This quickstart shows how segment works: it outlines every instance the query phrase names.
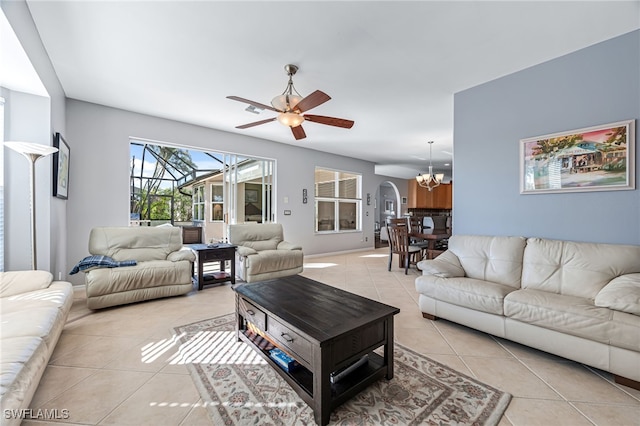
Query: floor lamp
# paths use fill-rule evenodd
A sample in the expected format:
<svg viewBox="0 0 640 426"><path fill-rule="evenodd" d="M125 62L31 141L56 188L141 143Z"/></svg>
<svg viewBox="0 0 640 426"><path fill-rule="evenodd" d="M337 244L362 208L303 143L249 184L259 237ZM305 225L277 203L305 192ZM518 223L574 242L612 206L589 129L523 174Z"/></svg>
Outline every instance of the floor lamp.
<svg viewBox="0 0 640 426"><path fill-rule="evenodd" d="M35 187L35 162L39 159L57 152L59 148L33 143L9 141L4 143L5 146L23 155L29 160L30 166L30 204L31 226L31 245L32 267L33 271L37 269L36 240L36 210Z"/></svg>

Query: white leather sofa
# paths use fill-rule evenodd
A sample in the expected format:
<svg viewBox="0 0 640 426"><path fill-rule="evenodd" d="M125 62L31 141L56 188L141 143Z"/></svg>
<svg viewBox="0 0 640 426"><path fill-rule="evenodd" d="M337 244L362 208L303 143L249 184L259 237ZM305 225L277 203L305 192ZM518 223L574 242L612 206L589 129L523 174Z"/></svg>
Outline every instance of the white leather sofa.
<svg viewBox="0 0 640 426"><path fill-rule="evenodd" d="M435 259L417 263L423 274L415 280L415 285L419 295L419 306L425 318L433 319L442 318L613 373L616 380L620 383L640 389L640 246L587 243L517 237L465 236L458 235L450 237L448 250Z"/></svg>
<svg viewBox="0 0 640 426"><path fill-rule="evenodd" d="M1 314L0 337L0 404L2 411L1 425L19 425L22 421L17 413L30 408L30 403L64 326L73 301L72 285L68 282L54 281L51 273L46 271L13 271L0 273L0 310Z"/></svg>
<svg viewBox="0 0 640 426"><path fill-rule="evenodd" d="M118 261L136 260L137 265L109 268L98 268L89 270L85 276L87 299L87 306L91 309L97 309L147 300L186 294L193 290L192 275L195 253L182 245L182 231L180 227L163 226L159 227L98 227L91 230L89 240L89 252L93 255L103 255Z"/></svg>
<svg viewBox="0 0 640 426"><path fill-rule="evenodd" d="M248 283L283 277L297 274L303 271L303 252L300 246L284 241L282 224L268 223L270 224L237 224L228 226L229 242L237 246L236 255L236 272L242 280Z"/></svg>

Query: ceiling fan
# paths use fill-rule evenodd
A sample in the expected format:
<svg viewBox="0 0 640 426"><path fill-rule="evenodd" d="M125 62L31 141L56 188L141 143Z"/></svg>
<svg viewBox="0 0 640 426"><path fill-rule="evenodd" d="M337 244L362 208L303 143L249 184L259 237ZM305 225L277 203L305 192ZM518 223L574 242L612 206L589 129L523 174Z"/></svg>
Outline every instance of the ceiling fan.
<svg viewBox="0 0 640 426"><path fill-rule="evenodd" d="M282 124L291 128L293 135L296 140L304 139L306 136L305 132L301 124L305 121L350 129L354 125L354 121L345 119L317 115L303 114L303 113L324 103L331 99L328 95L318 89L306 97L301 96L294 87L292 78L296 73L299 68L295 65L289 64L284 67L289 79L286 89L282 94L275 97L271 102L271 106L260 103L236 96L227 96L227 98L248 104L258 109L266 109L279 113L277 117L236 126L237 129L244 129L278 120Z"/></svg>

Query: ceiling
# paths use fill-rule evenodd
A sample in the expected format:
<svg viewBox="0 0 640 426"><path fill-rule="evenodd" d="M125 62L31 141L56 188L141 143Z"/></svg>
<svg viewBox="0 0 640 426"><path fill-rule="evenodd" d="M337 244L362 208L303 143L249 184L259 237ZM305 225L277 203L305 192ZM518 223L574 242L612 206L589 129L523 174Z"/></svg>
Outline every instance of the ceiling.
<svg viewBox="0 0 640 426"><path fill-rule="evenodd" d="M380 1L284 2L260 1L124 1L26 1L67 97L222 130L372 161L378 174L408 179L428 166L428 140L433 140L434 171L450 170L453 158L453 95L457 92L640 28L640 1L496 1ZM296 142L289 129L276 122L238 131L235 126L272 117L276 114L267 110L258 115L245 111L247 105L225 98L234 95L267 104L285 89L287 79L284 66L290 62L300 68L294 79L295 87L304 97L319 88L333 98L309 113L350 119L356 122L351 130L305 122L307 138Z"/></svg>

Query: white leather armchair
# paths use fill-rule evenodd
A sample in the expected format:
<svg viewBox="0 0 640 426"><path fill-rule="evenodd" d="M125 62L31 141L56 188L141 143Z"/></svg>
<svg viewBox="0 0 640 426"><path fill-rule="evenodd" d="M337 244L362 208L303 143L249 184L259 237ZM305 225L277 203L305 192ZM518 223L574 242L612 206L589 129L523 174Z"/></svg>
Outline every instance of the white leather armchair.
<svg viewBox="0 0 640 426"><path fill-rule="evenodd" d="M248 283L283 277L297 274L303 271L303 252L300 246L284 241L282 224L237 224L228 226L229 242L237 246L236 257L236 272L242 280Z"/></svg>

